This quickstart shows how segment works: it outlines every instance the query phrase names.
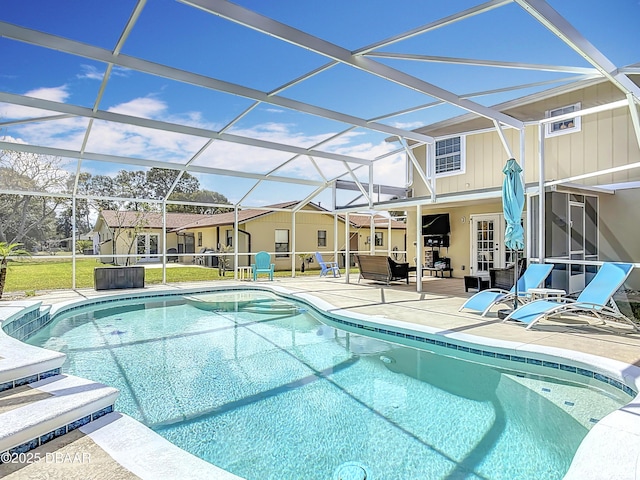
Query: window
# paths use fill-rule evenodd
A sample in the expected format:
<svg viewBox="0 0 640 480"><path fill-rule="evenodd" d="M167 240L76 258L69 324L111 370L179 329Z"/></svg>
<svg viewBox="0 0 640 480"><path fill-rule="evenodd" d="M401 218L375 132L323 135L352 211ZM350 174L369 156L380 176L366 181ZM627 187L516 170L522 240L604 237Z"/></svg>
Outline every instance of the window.
<svg viewBox="0 0 640 480"><path fill-rule="evenodd" d="M546 124L546 136L548 137L581 131L581 117L574 117L572 118L565 118L555 122L550 122ZM545 114L546 118L550 118L568 114L581 109L581 103L577 103L572 105L567 106L547 111Z"/></svg>
<svg viewBox="0 0 640 480"><path fill-rule="evenodd" d="M383 232L376 232L374 237L375 245L376 246L383 246Z"/></svg>
<svg viewBox="0 0 640 480"><path fill-rule="evenodd" d="M226 230L226 241L225 245L228 247L233 247L233 230Z"/></svg>
<svg viewBox="0 0 640 480"><path fill-rule="evenodd" d="M289 230L283 230L275 229L275 246L276 258L280 258L289 257L288 250L289 252Z"/></svg>
<svg viewBox="0 0 640 480"><path fill-rule="evenodd" d="M459 136L436 141L435 150L435 173L439 176L445 176L455 174L464 173L464 137Z"/></svg>
<svg viewBox="0 0 640 480"><path fill-rule="evenodd" d="M202 245L202 232L198 232L197 235L197 246L201 247Z"/></svg>
<svg viewBox="0 0 640 480"><path fill-rule="evenodd" d="M317 246L320 247L326 247L327 244L326 237L327 239L326 230L318 230L317 235Z"/></svg>

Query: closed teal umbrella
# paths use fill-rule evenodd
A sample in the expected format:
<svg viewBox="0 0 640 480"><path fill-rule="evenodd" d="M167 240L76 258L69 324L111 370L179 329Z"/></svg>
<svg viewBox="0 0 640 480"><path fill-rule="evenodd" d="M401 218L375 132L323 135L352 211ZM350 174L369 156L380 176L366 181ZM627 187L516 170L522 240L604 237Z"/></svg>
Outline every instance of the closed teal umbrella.
<svg viewBox="0 0 640 480"><path fill-rule="evenodd" d="M510 158L503 169L505 175L502 190L503 210L506 223L505 238L505 245L513 251L515 260L514 271L515 293L514 309L517 308L517 302L518 294L517 290L518 270L518 258L517 251L524 249L524 230L521 224L521 218L524 206L525 199L524 194L524 187L522 179L522 169L515 159Z"/></svg>
<svg viewBox="0 0 640 480"><path fill-rule="evenodd" d="M508 160L503 170L505 176L502 188L502 195L504 216L506 221L505 242L506 246L513 250L522 250L524 247L524 231L521 222L521 218L525 202L523 181L522 180L522 169L514 158Z"/></svg>

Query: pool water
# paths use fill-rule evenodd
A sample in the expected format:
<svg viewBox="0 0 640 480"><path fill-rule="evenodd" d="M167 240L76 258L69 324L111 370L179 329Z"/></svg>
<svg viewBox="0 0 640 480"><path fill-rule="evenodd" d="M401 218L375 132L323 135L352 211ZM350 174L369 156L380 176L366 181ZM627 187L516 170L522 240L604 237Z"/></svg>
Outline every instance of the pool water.
<svg viewBox="0 0 640 480"><path fill-rule="evenodd" d="M86 310L56 321L30 339L29 343L68 353L63 371L114 386L122 391L115 408L147 425L179 447L248 480L323 479L347 478L348 464L365 469L368 480L453 479L562 479L578 446L595 421L629 401L622 392L615 394L561 381L498 369L337 330L320 322L312 312L267 293L226 292L143 304L124 304L99 310Z"/></svg>

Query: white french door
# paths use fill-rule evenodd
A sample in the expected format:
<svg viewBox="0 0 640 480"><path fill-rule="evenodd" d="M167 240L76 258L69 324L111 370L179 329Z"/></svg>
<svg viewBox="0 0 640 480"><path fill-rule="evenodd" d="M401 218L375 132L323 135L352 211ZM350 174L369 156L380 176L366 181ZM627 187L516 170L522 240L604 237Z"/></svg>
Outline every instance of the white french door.
<svg viewBox="0 0 640 480"><path fill-rule="evenodd" d="M136 238L136 250L138 255L143 255L148 258L155 258L158 254L159 235L155 234L139 234Z"/></svg>
<svg viewBox="0 0 640 480"><path fill-rule="evenodd" d="M489 268L503 268L505 264L504 229L504 218L502 214L482 214L480 215L472 215L471 220L471 253L470 270L472 275L489 275Z"/></svg>

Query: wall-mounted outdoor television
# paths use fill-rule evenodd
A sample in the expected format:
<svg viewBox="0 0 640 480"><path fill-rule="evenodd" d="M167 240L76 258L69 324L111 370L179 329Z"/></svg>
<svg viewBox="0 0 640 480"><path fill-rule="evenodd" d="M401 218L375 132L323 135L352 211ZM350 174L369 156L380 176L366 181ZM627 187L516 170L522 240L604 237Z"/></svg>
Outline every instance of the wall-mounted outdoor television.
<svg viewBox="0 0 640 480"><path fill-rule="evenodd" d="M448 213L438 214L422 215L422 235L448 235L450 232L450 228L449 215Z"/></svg>

